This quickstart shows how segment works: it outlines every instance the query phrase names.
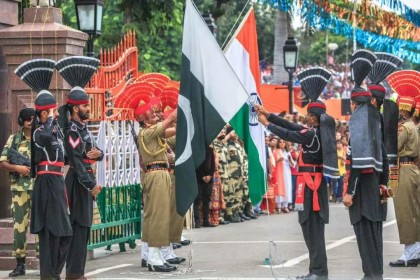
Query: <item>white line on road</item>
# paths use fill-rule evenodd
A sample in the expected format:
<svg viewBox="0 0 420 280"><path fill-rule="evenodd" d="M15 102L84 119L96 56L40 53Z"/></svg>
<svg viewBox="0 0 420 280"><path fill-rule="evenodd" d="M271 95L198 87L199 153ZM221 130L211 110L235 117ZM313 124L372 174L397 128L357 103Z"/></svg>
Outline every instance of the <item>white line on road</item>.
<svg viewBox="0 0 420 280"><path fill-rule="evenodd" d="M122 265L118 265L110 267L99 269L92 271L88 273L85 273L86 278L87 277L98 274L111 270L126 267L134 265L132 264L120 264Z"/></svg>
<svg viewBox="0 0 420 280"><path fill-rule="evenodd" d="M265 265L264 267L269 268L274 267L272 268L290 267L295 265L309 258L309 254L307 253L305 254L290 260L282 264L273 266L269 266ZM355 235L351 235L326 246L326 250L329 250L342 245L355 239L356 237ZM396 223L395 219L391 221L384 224L383 223L383 228L387 227Z"/></svg>

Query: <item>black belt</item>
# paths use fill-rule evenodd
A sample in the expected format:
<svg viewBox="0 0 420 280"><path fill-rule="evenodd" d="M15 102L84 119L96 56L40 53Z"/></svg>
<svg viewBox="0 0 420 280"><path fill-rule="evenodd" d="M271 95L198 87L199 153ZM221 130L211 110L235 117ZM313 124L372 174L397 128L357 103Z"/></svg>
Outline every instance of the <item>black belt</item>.
<svg viewBox="0 0 420 280"><path fill-rule="evenodd" d="M37 168L37 172L44 171L59 172L64 173L64 168L63 166L47 165L38 165Z"/></svg>
<svg viewBox="0 0 420 280"><path fill-rule="evenodd" d="M416 160L416 158L414 157L404 156L399 158L399 162L402 163L415 162Z"/></svg>
<svg viewBox="0 0 420 280"><path fill-rule="evenodd" d="M86 162L84 165L87 172L89 173L93 173L93 170L90 164L86 164ZM70 168L75 169L74 166L70 166Z"/></svg>
<svg viewBox="0 0 420 280"><path fill-rule="evenodd" d="M298 172L300 173L304 172L305 173L321 173L323 172L323 168L322 167L300 166L298 168Z"/></svg>
<svg viewBox="0 0 420 280"><path fill-rule="evenodd" d="M168 163L154 163L152 164L147 164L146 167L146 171L154 170L167 169L168 169L169 165Z"/></svg>

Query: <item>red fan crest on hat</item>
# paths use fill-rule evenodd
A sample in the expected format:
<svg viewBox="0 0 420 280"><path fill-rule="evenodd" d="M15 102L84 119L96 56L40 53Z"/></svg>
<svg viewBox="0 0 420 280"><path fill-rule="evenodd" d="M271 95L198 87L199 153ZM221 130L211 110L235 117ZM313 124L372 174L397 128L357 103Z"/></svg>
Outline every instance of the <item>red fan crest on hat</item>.
<svg viewBox="0 0 420 280"><path fill-rule="evenodd" d="M162 102L163 113L169 110L174 109L177 107L178 99L178 90L175 88L165 88L160 98Z"/></svg>
<svg viewBox="0 0 420 280"><path fill-rule="evenodd" d="M420 102L420 72L413 70L402 70L393 73L387 77L387 81L394 91L399 95L400 99L400 108L402 108L401 103L402 99L407 101L412 100L411 106L415 106L415 101ZM408 106L410 106L409 102L406 102ZM406 111L411 109L407 107Z"/></svg>
<svg viewBox="0 0 420 280"><path fill-rule="evenodd" d="M117 108L129 108L135 110L138 106L141 101L149 103L151 99L155 90L155 86L151 84L144 82L140 82L138 83L134 83L130 85L120 94L119 94L115 100L114 107Z"/></svg>
<svg viewBox="0 0 420 280"><path fill-rule="evenodd" d="M159 97L163 91L166 84L170 81L169 77L163 74L157 73L149 73L139 76L136 80L136 82L147 82L152 84L156 87L154 93L154 95Z"/></svg>

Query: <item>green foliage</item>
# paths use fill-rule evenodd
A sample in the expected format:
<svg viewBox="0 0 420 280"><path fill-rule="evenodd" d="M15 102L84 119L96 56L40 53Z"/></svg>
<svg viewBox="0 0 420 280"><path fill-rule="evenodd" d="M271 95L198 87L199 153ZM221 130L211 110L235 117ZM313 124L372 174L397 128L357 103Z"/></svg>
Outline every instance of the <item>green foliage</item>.
<svg viewBox="0 0 420 280"><path fill-rule="evenodd" d="M99 48L110 48L116 45L121 39L123 33L129 30L134 30L137 35L137 44L139 51L139 67L141 72L161 72L176 80L180 78L183 12L185 0L105 0L102 34L95 41L95 53L99 53ZM238 18L242 10L246 13L247 9L243 9L248 0L194 0L197 6L201 12L211 12L218 27L216 38L221 46L225 41L235 22L239 23L242 18ZM273 59L272 55L274 46L274 35L275 9L267 5L255 3L254 7L256 16L259 48L261 59L266 59L271 63ZM56 6L63 10L63 24L77 29L77 22L73 0L57 0Z"/></svg>
<svg viewBox="0 0 420 280"><path fill-rule="evenodd" d="M318 31L315 34L300 38L301 45L299 47L299 64L326 64L326 53L327 49L326 36L327 33L323 31L322 32ZM349 62L352 51L352 40L348 39L343 36L328 33L328 43L335 43L338 45L338 49L334 51L334 60L336 64L346 63Z"/></svg>
<svg viewBox="0 0 420 280"><path fill-rule="evenodd" d="M19 23L23 23L23 12L24 8L26 8L30 6L29 3L30 3L29 0L23 0L19 3L18 4L18 19Z"/></svg>

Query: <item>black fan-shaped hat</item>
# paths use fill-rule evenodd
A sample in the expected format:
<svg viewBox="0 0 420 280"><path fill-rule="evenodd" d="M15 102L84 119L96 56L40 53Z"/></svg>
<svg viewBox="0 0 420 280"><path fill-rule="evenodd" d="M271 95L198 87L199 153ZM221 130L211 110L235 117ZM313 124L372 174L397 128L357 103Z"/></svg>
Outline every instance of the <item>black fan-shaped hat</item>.
<svg viewBox="0 0 420 280"><path fill-rule="evenodd" d="M355 87L360 87L363 81L367 76L371 70L374 64L377 59L376 55L372 52L364 49L361 49L353 53L351 60L351 71L352 79L355 83Z"/></svg>
<svg viewBox="0 0 420 280"><path fill-rule="evenodd" d="M84 88L91 78L96 71L100 63L98 59L90 57L82 56L72 56L61 59L57 62L55 66L58 71L69 84L72 88L77 86L83 88Z"/></svg>
<svg viewBox="0 0 420 280"><path fill-rule="evenodd" d="M21 65L16 68L15 72L20 78L23 81L34 90L34 91L38 93L42 90L48 90L52 77L55 65L55 61L50 59L39 58L37 59L33 59L21 64Z"/></svg>
<svg viewBox="0 0 420 280"><path fill-rule="evenodd" d="M297 76L300 82L303 92L313 101L317 100L320 95L322 91L329 81L331 77L331 72L323 67L311 67L298 72Z"/></svg>
<svg viewBox="0 0 420 280"><path fill-rule="evenodd" d="M375 52L377 59L372 68L368 76L372 84L378 84L382 82L388 76L392 73L403 63L402 59L394 55L388 53L380 52Z"/></svg>

